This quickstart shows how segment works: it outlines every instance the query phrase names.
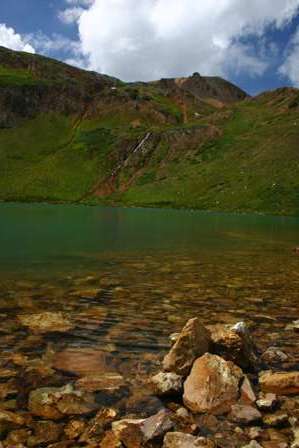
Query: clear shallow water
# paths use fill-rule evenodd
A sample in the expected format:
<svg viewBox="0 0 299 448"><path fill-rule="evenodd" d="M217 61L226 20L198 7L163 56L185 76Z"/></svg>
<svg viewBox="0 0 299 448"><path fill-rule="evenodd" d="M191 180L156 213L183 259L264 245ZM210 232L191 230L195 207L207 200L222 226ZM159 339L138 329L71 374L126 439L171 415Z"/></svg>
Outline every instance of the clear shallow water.
<svg viewBox="0 0 299 448"><path fill-rule="evenodd" d="M90 207L66 205L61 206L43 205L1 204L0 209L0 358L4 364L11 353L22 353L33 361L47 355L57 370L74 373L77 364L81 366L80 375L97 370L117 371L135 383L156 368L159 359L168 346L168 335L180 329L188 318L198 316L207 324L245 320L251 325L261 350L275 344L292 355L292 365L299 363L298 344L293 332L285 330L286 324L299 318L299 257L292 250L299 242L299 219L292 218L215 214L187 211ZM63 335L52 334L36 335L20 325L17 316L38 313L45 311L63 311L74 324L74 329ZM97 294L89 293L96 288Z"/></svg>

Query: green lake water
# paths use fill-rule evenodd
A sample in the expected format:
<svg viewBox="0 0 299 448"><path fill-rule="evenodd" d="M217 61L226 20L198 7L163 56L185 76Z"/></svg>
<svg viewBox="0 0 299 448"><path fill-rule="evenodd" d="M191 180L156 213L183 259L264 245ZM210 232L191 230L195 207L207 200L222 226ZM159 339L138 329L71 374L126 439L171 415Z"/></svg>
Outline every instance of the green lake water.
<svg viewBox="0 0 299 448"><path fill-rule="evenodd" d="M92 207L69 205L50 205L0 204L0 361L12 353L21 353L33 361L51 353L56 370L80 374L93 367L93 360L101 360L102 369L115 371L132 379L132 384L155 369L169 345L168 335L179 330L190 317L199 316L205 324L230 323L245 320L250 326L261 351L273 344L291 354L293 366L299 363L298 344L293 332L285 329L286 325L299 317L299 257L292 249L299 244L299 219L292 218L204 213L197 211ZM64 312L73 323L74 328L66 333L36 335L20 324L19 316L46 312ZM76 373L76 364L81 366L81 371Z"/></svg>

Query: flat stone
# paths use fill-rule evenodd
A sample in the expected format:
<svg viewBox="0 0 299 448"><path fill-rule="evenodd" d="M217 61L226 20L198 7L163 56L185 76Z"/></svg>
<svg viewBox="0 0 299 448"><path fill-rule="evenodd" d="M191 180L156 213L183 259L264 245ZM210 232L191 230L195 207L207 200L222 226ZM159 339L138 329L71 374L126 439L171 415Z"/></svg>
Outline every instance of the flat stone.
<svg viewBox="0 0 299 448"><path fill-rule="evenodd" d="M184 384L184 394L183 399L185 406L195 413L202 413L207 412L215 415L229 412L232 405L237 403L239 396L239 385L243 375L242 370L231 362L224 359L218 356L207 353L195 361L190 374Z"/></svg>
<svg viewBox="0 0 299 448"><path fill-rule="evenodd" d="M236 404L231 407L231 411L230 416L231 420L237 423L244 424L249 424L261 420L262 416L261 414L255 407L247 405L242 405Z"/></svg>
<svg viewBox="0 0 299 448"><path fill-rule="evenodd" d="M244 370L251 369L255 369L259 363L257 355L257 351L248 329L244 322L240 322L234 325L219 324L206 327L211 331L212 348L212 352L224 358L224 359L232 361Z"/></svg>
<svg viewBox="0 0 299 448"><path fill-rule="evenodd" d="M299 394L299 371L289 372L277 372L267 371L263 372L259 375L259 381L262 392L270 392L279 395Z"/></svg>
<svg viewBox="0 0 299 448"><path fill-rule="evenodd" d="M156 414L144 420L142 427L142 431L144 435L144 442L153 441L153 440L162 439L164 435L174 427L174 424L170 417L172 413L168 410L163 409Z"/></svg>
<svg viewBox="0 0 299 448"><path fill-rule="evenodd" d="M210 335L208 331L200 322L196 317L188 321L181 332L179 336L167 355L164 357L163 364L163 369L166 371L173 372L179 375L185 376L189 373L195 359L208 351L210 343Z"/></svg>
<svg viewBox="0 0 299 448"><path fill-rule="evenodd" d="M166 396L177 395L182 392L183 382L183 377L175 373L169 372L160 372L151 378L151 383L153 387L154 393L158 396Z"/></svg>
<svg viewBox="0 0 299 448"><path fill-rule="evenodd" d="M24 426L26 421L24 417L16 413L9 411L1 409L0 410L0 422L4 422L11 423L17 426Z"/></svg>
<svg viewBox="0 0 299 448"><path fill-rule="evenodd" d="M103 391L107 393L113 393L118 391L122 388L126 386L126 383L124 379L120 374L114 373L104 373L102 374L96 374L87 376L79 379L76 383L76 388L91 392Z"/></svg>
<svg viewBox="0 0 299 448"><path fill-rule="evenodd" d="M55 369L73 374L83 377L95 375L101 375L111 371L109 361L111 361L111 357L106 353L102 351L89 348L69 348L57 353L54 357L53 362L53 366Z"/></svg>
<svg viewBox="0 0 299 448"><path fill-rule="evenodd" d="M44 312L44 313L21 315L17 317L19 322L24 326L29 328L32 332L37 333L62 332L66 332L70 331L73 327L73 325L68 318L65 317L63 313L59 312Z"/></svg>
<svg viewBox="0 0 299 448"><path fill-rule="evenodd" d="M72 420L68 422L64 429L64 432L68 438L72 440L75 439L79 438L80 436L84 431L86 427L86 423L84 421L80 420Z"/></svg>

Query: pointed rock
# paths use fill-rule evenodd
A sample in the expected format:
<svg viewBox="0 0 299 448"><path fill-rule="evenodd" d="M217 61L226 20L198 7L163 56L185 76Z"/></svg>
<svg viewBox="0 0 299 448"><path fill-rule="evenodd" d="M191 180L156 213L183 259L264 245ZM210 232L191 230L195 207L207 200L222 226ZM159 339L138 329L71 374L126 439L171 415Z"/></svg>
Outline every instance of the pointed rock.
<svg viewBox="0 0 299 448"><path fill-rule="evenodd" d="M163 361L163 369L169 372L173 372L179 375L185 376L189 373L195 359L207 352L209 348L210 340L210 335L208 331L200 322L198 318L193 318L188 321L169 352L165 357Z"/></svg>

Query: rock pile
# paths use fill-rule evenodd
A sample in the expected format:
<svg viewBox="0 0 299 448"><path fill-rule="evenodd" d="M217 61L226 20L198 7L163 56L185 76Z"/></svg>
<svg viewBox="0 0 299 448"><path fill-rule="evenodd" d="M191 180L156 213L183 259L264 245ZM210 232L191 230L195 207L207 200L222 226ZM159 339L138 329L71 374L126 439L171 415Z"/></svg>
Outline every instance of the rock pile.
<svg viewBox="0 0 299 448"><path fill-rule="evenodd" d="M234 325L219 325L204 327L196 317L187 322L181 333L171 336L172 346L160 365L162 369L148 380L156 397L157 411L152 413L141 411L129 414L113 404L121 400L119 390L127 390L127 382L118 373L92 373L65 384L59 384L59 377L54 375L51 370L37 365L26 367L22 393L19 398L20 404L6 398L15 393L13 386L14 377L8 376L11 386L1 392L5 400L0 406L0 448L21 448L40 447L59 448L78 447L95 448L248 448L299 448L299 371L274 371L278 358L270 356L273 364L266 364L267 356L260 356L245 323ZM55 327L55 332L70 325L59 317L59 325ZM30 382L35 371L39 374L39 387L33 387L36 382ZM32 321L35 331L40 330L39 317ZM13 357L13 361L21 365L26 365L27 360ZM46 324L52 328L52 315ZM27 321L23 320L23 325L28 325Z"/></svg>

